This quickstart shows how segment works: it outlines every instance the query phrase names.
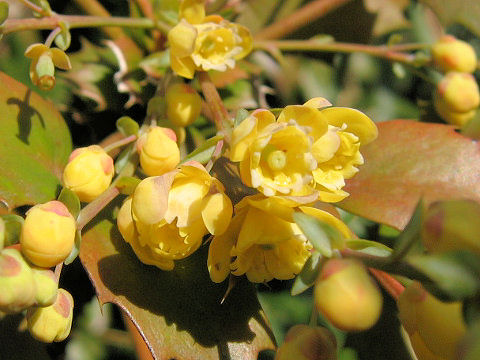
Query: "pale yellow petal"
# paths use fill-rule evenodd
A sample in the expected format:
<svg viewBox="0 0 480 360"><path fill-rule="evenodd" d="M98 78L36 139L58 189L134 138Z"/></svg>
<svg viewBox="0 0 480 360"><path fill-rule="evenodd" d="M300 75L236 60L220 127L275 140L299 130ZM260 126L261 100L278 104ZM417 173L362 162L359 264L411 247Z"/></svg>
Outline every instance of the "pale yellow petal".
<svg viewBox="0 0 480 360"><path fill-rule="evenodd" d="M170 64L173 71L178 75L188 79L192 79L194 75L195 71L195 65L191 57L186 57L180 58L170 54Z"/></svg>
<svg viewBox="0 0 480 360"><path fill-rule="evenodd" d="M233 207L231 201L225 194L221 193L217 193L210 196L205 197L203 201L202 208L202 217L205 225L209 232L213 235L219 235L225 232L230 222L232 215L233 211Z"/></svg>
<svg viewBox="0 0 480 360"><path fill-rule="evenodd" d="M68 56L65 53L65 52L61 50L56 48L52 48L51 51L52 55L52 59L55 66L63 70L69 70L72 68L71 63Z"/></svg>
<svg viewBox="0 0 480 360"><path fill-rule="evenodd" d="M169 31L168 35L168 39L172 56L179 58L190 56L193 52L195 47L195 43L197 36L197 32L196 28L183 19L174 27Z"/></svg>

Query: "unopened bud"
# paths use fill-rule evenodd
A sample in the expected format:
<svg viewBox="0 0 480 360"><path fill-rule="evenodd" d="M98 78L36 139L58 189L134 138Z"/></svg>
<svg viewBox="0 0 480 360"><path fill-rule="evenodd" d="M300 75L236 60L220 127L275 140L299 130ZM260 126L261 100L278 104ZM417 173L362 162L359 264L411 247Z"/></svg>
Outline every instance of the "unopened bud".
<svg viewBox="0 0 480 360"><path fill-rule="evenodd" d="M133 199L129 198L124 201L117 215L117 225L120 233L125 240L130 243L135 239L136 234L135 225L133 221L131 208L132 200Z"/></svg>
<svg viewBox="0 0 480 360"><path fill-rule="evenodd" d="M339 329L347 331L360 331L368 329L376 323L381 313L383 301L380 291L367 272L366 268L360 262L350 259L331 259L324 265L315 285L314 294L315 304L318 310Z"/></svg>
<svg viewBox="0 0 480 360"><path fill-rule="evenodd" d="M35 297L36 305L43 307L51 305L54 303L57 296L58 286L55 275L51 270L47 269L37 268L33 267L32 270L35 283L36 291Z"/></svg>
<svg viewBox="0 0 480 360"><path fill-rule="evenodd" d="M171 129L159 127L153 127L137 141L137 148L140 155L140 164L144 172L149 176L158 176L173 170L178 164L180 160L180 152L177 144L175 132Z"/></svg>
<svg viewBox="0 0 480 360"><path fill-rule="evenodd" d="M168 87L166 92L167 114L168 119L175 125L181 127L185 127L193 123L197 119L200 114L202 106L201 96L189 85L182 83L177 83Z"/></svg>
<svg viewBox="0 0 480 360"><path fill-rule="evenodd" d="M30 267L21 254L17 249L9 248L3 250L0 256L0 311L7 313L17 313L31 306L35 300L35 284L32 271Z"/></svg>
<svg viewBox="0 0 480 360"><path fill-rule="evenodd" d="M466 331L462 316L462 305L460 302L452 303L444 303L436 299L425 290L420 283L414 282L401 294L398 300L399 317L402 323L410 334L417 333L427 348L434 354L442 358L453 360L457 345Z"/></svg>
<svg viewBox="0 0 480 360"><path fill-rule="evenodd" d="M337 350L336 340L334 336L328 329L321 327L313 327L305 325L294 325L287 333L283 344L279 347L274 360L334 360L338 358L336 356Z"/></svg>
<svg viewBox="0 0 480 360"><path fill-rule="evenodd" d="M20 237L21 248L22 252L28 260L37 266L47 268L55 266L65 260L70 253L73 247L75 238L76 224L74 219L64 204L58 201L52 201L32 207L27 213Z"/></svg>
<svg viewBox="0 0 480 360"><path fill-rule="evenodd" d="M436 66L445 72L456 71L458 72L473 73L477 66L477 56L472 46L465 42L450 35L447 35L440 38L431 48L433 61Z"/></svg>
<svg viewBox="0 0 480 360"><path fill-rule="evenodd" d="M91 145L93 146L75 149L70 156L69 161L64 170L63 177L64 186L76 193L79 199L84 202L89 202L95 199L109 187L114 173L113 159L98 145Z"/></svg>
<svg viewBox="0 0 480 360"><path fill-rule="evenodd" d="M439 98L437 94L434 98L434 105L435 109L438 114L444 121L448 123L459 127L463 127L467 123L475 116L477 110L476 109L463 113L450 111L446 103Z"/></svg>
<svg viewBox="0 0 480 360"><path fill-rule="evenodd" d="M144 224L154 224L162 220L166 211L168 202L168 193L171 184L165 183L165 176L156 176L154 177L149 177L141 181L137 186L132 197L132 203L131 205L133 218Z"/></svg>
<svg viewBox="0 0 480 360"><path fill-rule="evenodd" d="M465 73L451 72L444 77L438 85L437 89L438 101L444 103L446 107L450 112L461 113L467 113L477 108L480 103L480 97L479 88L473 75Z"/></svg>
<svg viewBox="0 0 480 360"><path fill-rule="evenodd" d="M63 289L59 289L57 297L54 304L46 307L32 307L27 312L27 324L29 331L34 338L40 341L48 343L55 341L56 342L62 341L69 335L71 327L73 314L73 299L69 292Z"/></svg>

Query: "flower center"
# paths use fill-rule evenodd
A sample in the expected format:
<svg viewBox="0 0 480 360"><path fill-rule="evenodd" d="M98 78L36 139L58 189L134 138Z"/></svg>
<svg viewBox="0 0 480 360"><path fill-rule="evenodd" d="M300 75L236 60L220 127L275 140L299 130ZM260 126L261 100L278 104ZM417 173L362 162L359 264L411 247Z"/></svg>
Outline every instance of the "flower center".
<svg viewBox="0 0 480 360"><path fill-rule="evenodd" d="M285 167L287 160L286 153L280 150L276 150L271 152L267 155L267 162L269 167L273 170L281 170Z"/></svg>

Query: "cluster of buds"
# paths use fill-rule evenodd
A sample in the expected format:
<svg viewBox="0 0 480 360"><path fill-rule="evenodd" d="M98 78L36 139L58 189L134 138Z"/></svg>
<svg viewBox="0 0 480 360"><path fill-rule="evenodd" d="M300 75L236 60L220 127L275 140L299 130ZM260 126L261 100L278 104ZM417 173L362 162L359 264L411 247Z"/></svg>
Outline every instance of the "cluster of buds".
<svg viewBox="0 0 480 360"><path fill-rule="evenodd" d="M75 220L64 204L58 201L51 201L33 207L28 211L21 229L20 244L7 247L0 252L0 282L2 290L0 294L0 311L4 313L16 313L27 310L27 322L30 333L36 338L45 342L60 341L66 338L70 332L73 304L70 294L62 289L58 289L58 284L54 273L50 268L58 265L63 262L72 251L74 243L76 228Z"/></svg>
<svg viewBox="0 0 480 360"><path fill-rule="evenodd" d="M480 104L480 97L479 88L476 82L475 77L471 74L477 69L477 57L475 51L469 44L450 35L447 35L440 38L431 48L433 62L438 69L446 73L444 77L438 85L434 97L434 105L437 112L446 122L460 127L464 125L475 116L476 110Z"/></svg>

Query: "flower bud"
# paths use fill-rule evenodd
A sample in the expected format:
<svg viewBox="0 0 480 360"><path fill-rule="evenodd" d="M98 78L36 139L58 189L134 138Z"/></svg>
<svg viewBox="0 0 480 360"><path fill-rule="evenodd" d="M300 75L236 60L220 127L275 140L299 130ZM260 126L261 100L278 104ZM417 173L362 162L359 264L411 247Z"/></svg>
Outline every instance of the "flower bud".
<svg viewBox="0 0 480 360"><path fill-rule="evenodd" d="M278 349L274 360L334 360L338 358L336 356L337 350L336 340L334 336L328 329L321 327L313 327L306 325L296 325L289 329L284 342Z"/></svg>
<svg viewBox="0 0 480 360"><path fill-rule="evenodd" d="M32 270L35 283L36 292L35 297L36 305L43 307L51 305L54 303L57 296L58 289L58 285L55 276L54 272L48 269L37 268L33 267Z"/></svg>
<svg viewBox="0 0 480 360"><path fill-rule="evenodd" d="M445 72L456 71L458 72L473 73L477 66L477 56L472 46L465 42L450 35L445 35L438 40L431 48L433 61L436 66Z"/></svg>
<svg viewBox="0 0 480 360"><path fill-rule="evenodd" d="M442 101L448 111L456 113L467 113L477 108L480 103L480 95L478 86L473 75L465 73L451 72L444 77L438 85L437 90L438 101L440 104L440 108L442 108Z"/></svg>
<svg viewBox="0 0 480 360"><path fill-rule="evenodd" d="M175 125L181 127L185 127L193 123L198 117L201 111L202 103L200 95L189 85L182 83L177 83L168 87L166 92L167 114L168 119Z"/></svg>
<svg viewBox="0 0 480 360"><path fill-rule="evenodd" d="M420 283L416 282L406 288L399 298L397 303L399 312L399 318L409 334L417 333L425 345L433 354L446 359L453 359L457 345L466 331L462 316L462 305L460 302L452 303L444 303L436 299L425 290Z"/></svg>
<svg viewBox="0 0 480 360"><path fill-rule="evenodd" d="M180 152L176 140L176 136L173 130L167 128L157 127L153 127L137 141L137 148L140 155L140 163L143 170L148 176L156 176L164 174L174 169L178 164L180 160Z"/></svg>
<svg viewBox="0 0 480 360"><path fill-rule="evenodd" d="M474 117L476 113L476 109L463 113L450 111L448 107L445 102L441 100L438 96L434 96L434 106L436 111L441 118L448 123L459 127L463 127L467 123Z"/></svg>
<svg viewBox="0 0 480 360"><path fill-rule="evenodd" d="M63 289L59 289L57 297L54 304L46 307L32 307L27 312L27 326L32 336L37 340L48 343L55 341L57 342L62 341L69 335L71 327L73 314L73 299L69 292Z"/></svg>
<svg viewBox="0 0 480 360"><path fill-rule="evenodd" d="M17 249L10 248L4 249L0 255L0 311L7 313L17 313L33 305L35 298L35 285L32 270L21 254Z"/></svg>
<svg viewBox="0 0 480 360"><path fill-rule="evenodd" d="M55 79L54 75L55 69L53 61L50 53L45 52L38 58L38 62L36 63L35 70L38 77L38 81L37 85L43 90L50 90L54 87L55 83Z"/></svg>
<svg viewBox="0 0 480 360"><path fill-rule="evenodd" d="M134 240L136 234L135 225L133 221L131 207L132 202L132 198L130 197L125 200L120 209L117 215L117 225L120 233L125 240L130 243Z"/></svg>
<svg viewBox="0 0 480 360"><path fill-rule="evenodd" d="M114 173L113 159L98 145L92 145L92 146L75 149L70 156L68 163L64 170L63 177L64 186L74 192L82 202L89 202L95 199L109 187Z"/></svg>
<svg viewBox="0 0 480 360"><path fill-rule="evenodd" d="M480 216L480 206L477 202L468 200L452 200L433 203L427 210L422 231L422 241L424 245L429 252L442 252L458 250L468 250L476 253L480 255L480 223L477 221Z"/></svg>
<svg viewBox="0 0 480 360"><path fill-rule="evenodd" d="M315 285L314 294L315 304L318 310L334 325L338 328L345 331L360 331L368 329L376 323L381 313L383 300L379 289L370 277L362 263L349 259L331 259L324 265Z"/></svg>
<svg viewBox="0 0 480 360"><path fill-rule="evenodd" d="M25 257L31 262L37 266L47 268L55 266L65 260L70 253L74 245L76 226L75 220L64 204L58 201L51 201L46 203L32 207L27 213L20 237L21 249Z"/></svg>

